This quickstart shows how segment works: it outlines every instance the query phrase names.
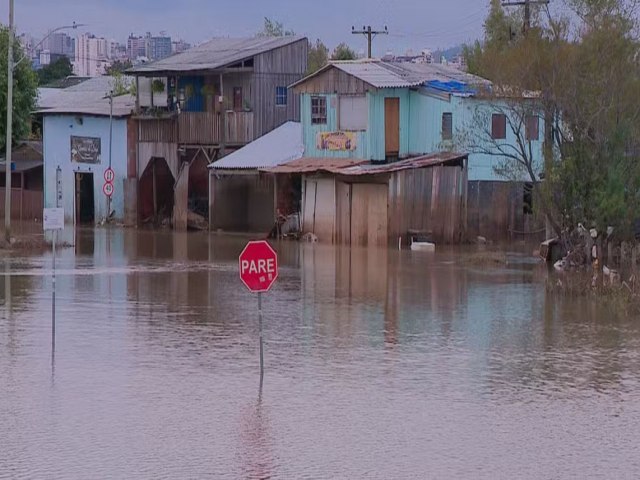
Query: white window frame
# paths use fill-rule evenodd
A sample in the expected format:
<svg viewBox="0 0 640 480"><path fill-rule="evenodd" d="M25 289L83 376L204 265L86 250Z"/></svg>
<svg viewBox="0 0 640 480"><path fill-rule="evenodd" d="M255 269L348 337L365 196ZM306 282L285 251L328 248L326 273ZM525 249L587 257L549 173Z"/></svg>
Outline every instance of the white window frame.
<svg viewBox="0 0 640 480"><path fill-rule="evenodd" d="M366 95L341 95L338 100L339 105L338 110L338 126L341 131L366 131L368 128L368 99ZM353 112L354 102L363 102L357 106L362 111L357 113ZM343 118L348 108L352 111L349 114L352 118L347 117L347 119ZM357 115L361 115L361 118L356 118Z"/></svg>

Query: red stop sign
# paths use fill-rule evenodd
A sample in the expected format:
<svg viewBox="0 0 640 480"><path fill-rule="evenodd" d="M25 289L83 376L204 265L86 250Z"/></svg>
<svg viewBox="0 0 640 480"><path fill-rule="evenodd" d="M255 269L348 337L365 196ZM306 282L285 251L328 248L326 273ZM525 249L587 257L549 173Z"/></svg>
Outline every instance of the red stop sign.
<svg viewBox="0 0 640 480"><path fill-rule="evenodd" d="M240 278L247 288L253 292L265 292L269 290L275 281L278 275L278 271L277 254L267 241L251 241L245 247L239 257L239 270Z"/></svg>

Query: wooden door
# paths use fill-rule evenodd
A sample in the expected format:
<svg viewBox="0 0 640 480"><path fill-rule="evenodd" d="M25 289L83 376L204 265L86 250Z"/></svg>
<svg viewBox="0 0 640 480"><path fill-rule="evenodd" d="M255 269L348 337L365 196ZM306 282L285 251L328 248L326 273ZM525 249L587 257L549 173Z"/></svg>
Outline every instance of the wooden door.
<svg viewBox="0 0 640 480"><path fill-rule="evenodd" d="M385 152L386 156L398 156L399 152L400 130L400 119L399 117L400 101L399 97L391 97L389 98L385 98Z"/></svg>

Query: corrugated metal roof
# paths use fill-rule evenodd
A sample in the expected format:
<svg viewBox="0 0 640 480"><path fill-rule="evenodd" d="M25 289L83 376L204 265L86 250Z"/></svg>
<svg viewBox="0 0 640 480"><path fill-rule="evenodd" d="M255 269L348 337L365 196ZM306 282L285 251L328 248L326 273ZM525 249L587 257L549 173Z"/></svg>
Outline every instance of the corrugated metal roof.
<svg viewBox="0 0 640 480"><path fill-rule="evenodd" d="M422 77L401 69L390 68L382 62L354 62L336 63L333 65L348 74L353 76L377 88L397 88L417 86L423 83Z"/></svg>
<svg viewBox="0 0 640 480"><path fill-rule="evenodd" d="M438 152L430 154L411 158L404 160L386 164L365 164L341 169L339 173L343 175L353 176L389 173L403 170L424 168L433 166L453 163L457 163L468 157L468 154L451 152Z"/></svg>
<svg viewBox="0 0 640 480"><path fill-rule="evenodd" d="M405 62L385 62L378 60L364 59L366 60L340 61L332 62L313 74L306 77L294 83L291 87L301 84L331 68L336 68L377 88L405 88L421 86L430 81L439 81L444 82L455 81L473 85L491 85L488 80L472 75L449 66L436 64L424 64Z"/></svg>
<svg viewBox="0 0 640 480"><path fill-rule="evenodd" d="M304 146L302 136L302 125L297 122L287 122L236 151L209 165L212 169L219 170L256 169L260 168L273 167L301 158L304 152Z"/></svg>
<svg viewBox="0 0 640 480"><path fill-rule="evenodd" d="M471 85L479 86L484 85L491 85L490 81L481 77L468 73L451 66L440 64L433 64L408 62L396 63L391 62L386 65L395 66L400 66L403 70L410 71L422 78L424 83L431 81L439 81L444 82L455 81Z"/></svg>
<svg viewBox="0 0 640 480"><path fill-rule="evenodd" d="M95 115L110 115L110 108L108 96L113 87L114 78L107 76L93 78L68 88L60 89L43 88L39 89L38 108L37 113L46 114L61 114L65 113ZM113 98L113 116L125 116L130 114L135 106L135 97L131 95L122 95ZM123 77L123 81L127 83L133 82L131 77Z"/></svg>
<svg viewBox="0 0 640 480"><path fill-rule="evenodd" d="M260 171L271 173L308 173L323 172L336 173L344 168L366 163L369 161L362 159L328 158L308 157L304 157L276 167L260 169Z"/></svg>
<svg viewBox="0 0 640 480"><path fill-rule="evenodd" d="M323 172L349 176L371 175L389 173L403 170L423 168L432 166L459 162L468 157L468 154L451 152L436 152L426 155L419 156L396 162L385 164L373 164L366 160L358 159L320 158L306 157L274 168L259 169L269 173L310 173Z"/></svg>
<svg viewBox="0 0 640 480"><path fill-rule="evenodd" d="M129 73L144 75L145 74L158 74L164 72L182 72L212 70L224 67L252 57L256 55L306 39L306 37L298 36L285 36L283 37L220 38L215 38L207 42L183 52L164 59L137 66L127 71Z"/></svg>

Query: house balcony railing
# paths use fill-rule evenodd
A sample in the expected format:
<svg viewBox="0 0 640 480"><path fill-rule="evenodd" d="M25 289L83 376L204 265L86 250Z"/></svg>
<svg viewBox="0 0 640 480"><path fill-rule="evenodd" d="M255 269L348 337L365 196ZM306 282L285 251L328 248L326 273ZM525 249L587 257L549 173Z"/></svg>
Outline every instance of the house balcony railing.
<svg viewBox="0 0 640 480"><path fill-rule="evenodd" d="M222 135L223 125L221 113L198 112L183 112L179 114L155 116L155 115L138 116L139 124L139 130L138 141L143 142L154 142L177 143L187 145L220 145L224 139L225 145L243 145L250 142L254 139L254 123L253 112L239 111L229 111L224 113L226 116L224 124L224 138Z"/></svg>

